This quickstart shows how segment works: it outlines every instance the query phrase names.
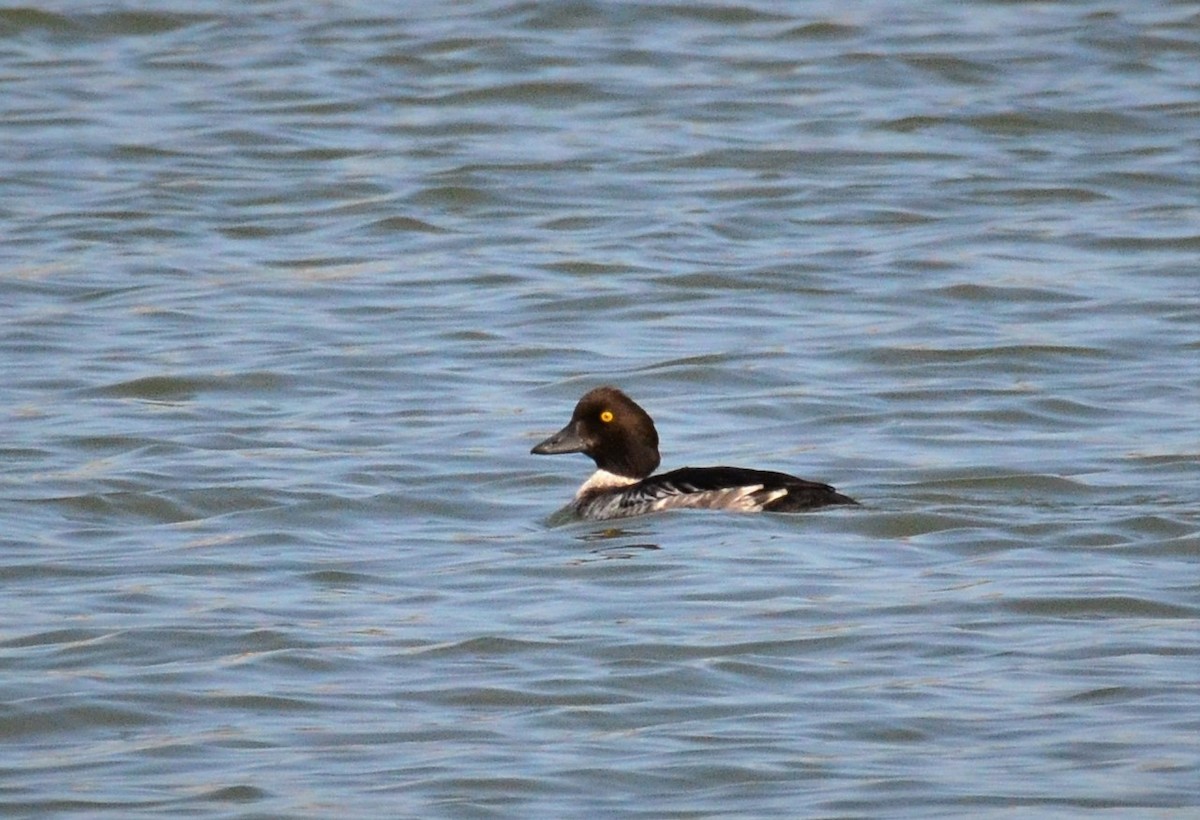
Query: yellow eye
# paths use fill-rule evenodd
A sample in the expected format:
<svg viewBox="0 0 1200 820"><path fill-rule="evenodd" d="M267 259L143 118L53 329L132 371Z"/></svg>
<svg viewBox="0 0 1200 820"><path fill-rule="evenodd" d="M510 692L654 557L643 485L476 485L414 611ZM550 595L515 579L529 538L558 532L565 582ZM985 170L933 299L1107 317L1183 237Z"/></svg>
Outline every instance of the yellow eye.
<svg viewBox="0 0 1200 820"><path fill-rule="evenodd" d="M609 423L613 421L614 415L611 411L605 410L600 413L600 420L605 423Z"/></svg>

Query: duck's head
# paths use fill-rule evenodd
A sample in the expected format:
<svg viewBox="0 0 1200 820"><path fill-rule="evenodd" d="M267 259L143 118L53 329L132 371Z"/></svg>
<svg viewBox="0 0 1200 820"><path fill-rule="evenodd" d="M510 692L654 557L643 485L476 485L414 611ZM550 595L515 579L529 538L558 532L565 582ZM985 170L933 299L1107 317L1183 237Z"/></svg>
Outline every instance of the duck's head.
<svg viewBox="0 0 1200 820"><path fill-rule="evenodd" d="M564 428L535 446L530 452L543 455L581 452L591 457L600 470L637 480L649 476L659 466L658 437L652 418L639 405L614 386L602 386L589 391L577 403L570 421Z"/></svg>

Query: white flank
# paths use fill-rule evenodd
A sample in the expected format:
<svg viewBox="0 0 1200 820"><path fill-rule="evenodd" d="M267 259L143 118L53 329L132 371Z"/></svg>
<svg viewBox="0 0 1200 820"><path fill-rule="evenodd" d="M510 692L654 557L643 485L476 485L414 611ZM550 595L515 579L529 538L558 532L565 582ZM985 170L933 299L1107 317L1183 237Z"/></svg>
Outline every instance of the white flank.
<svg viewBox="0 0 1200 820"><path fill-rule="evenodd" d="M718 490L685 493L678 495L664 497L654 505L655 509L689 508L718 509L740 512L758 512L767 504L787 494L787 488L779 488L763 494L763 485L749 485Z"/></svg>

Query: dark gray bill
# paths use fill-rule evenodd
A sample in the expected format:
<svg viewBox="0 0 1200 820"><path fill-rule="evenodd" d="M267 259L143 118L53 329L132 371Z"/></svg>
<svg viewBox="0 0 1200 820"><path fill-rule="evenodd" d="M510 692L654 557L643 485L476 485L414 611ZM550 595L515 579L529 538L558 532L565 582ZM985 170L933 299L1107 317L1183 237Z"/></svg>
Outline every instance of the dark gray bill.
<svg viewBox="0 0 1200 820"><path fill-rule="evenodd" d="M560 454L582 452L586 449L586 444L577 432L576 426L573 421L556 433L535 446L531 449L531 454Z"/></svg>

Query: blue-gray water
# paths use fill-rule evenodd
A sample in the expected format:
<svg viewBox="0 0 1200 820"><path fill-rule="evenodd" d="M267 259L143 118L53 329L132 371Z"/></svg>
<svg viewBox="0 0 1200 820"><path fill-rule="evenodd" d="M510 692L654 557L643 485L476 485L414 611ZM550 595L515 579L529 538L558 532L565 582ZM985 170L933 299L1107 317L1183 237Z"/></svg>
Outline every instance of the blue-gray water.
<svg viewBox="0 0 1200 820"><path fill-rule="evenodd" d="M51 3L0 8L0 576L0 811L12 815L303 817L830 816L1187 816L1200 809L1200 21L1194 2L550 2L378 3L257 2ZM604 525L546 523L591 470L583 456L530 457L529 446L563 424L583 390L606 381L624 387L658 419L666 467L731 462L831 481L865 506L795 517L679 513Z"/></svg>

